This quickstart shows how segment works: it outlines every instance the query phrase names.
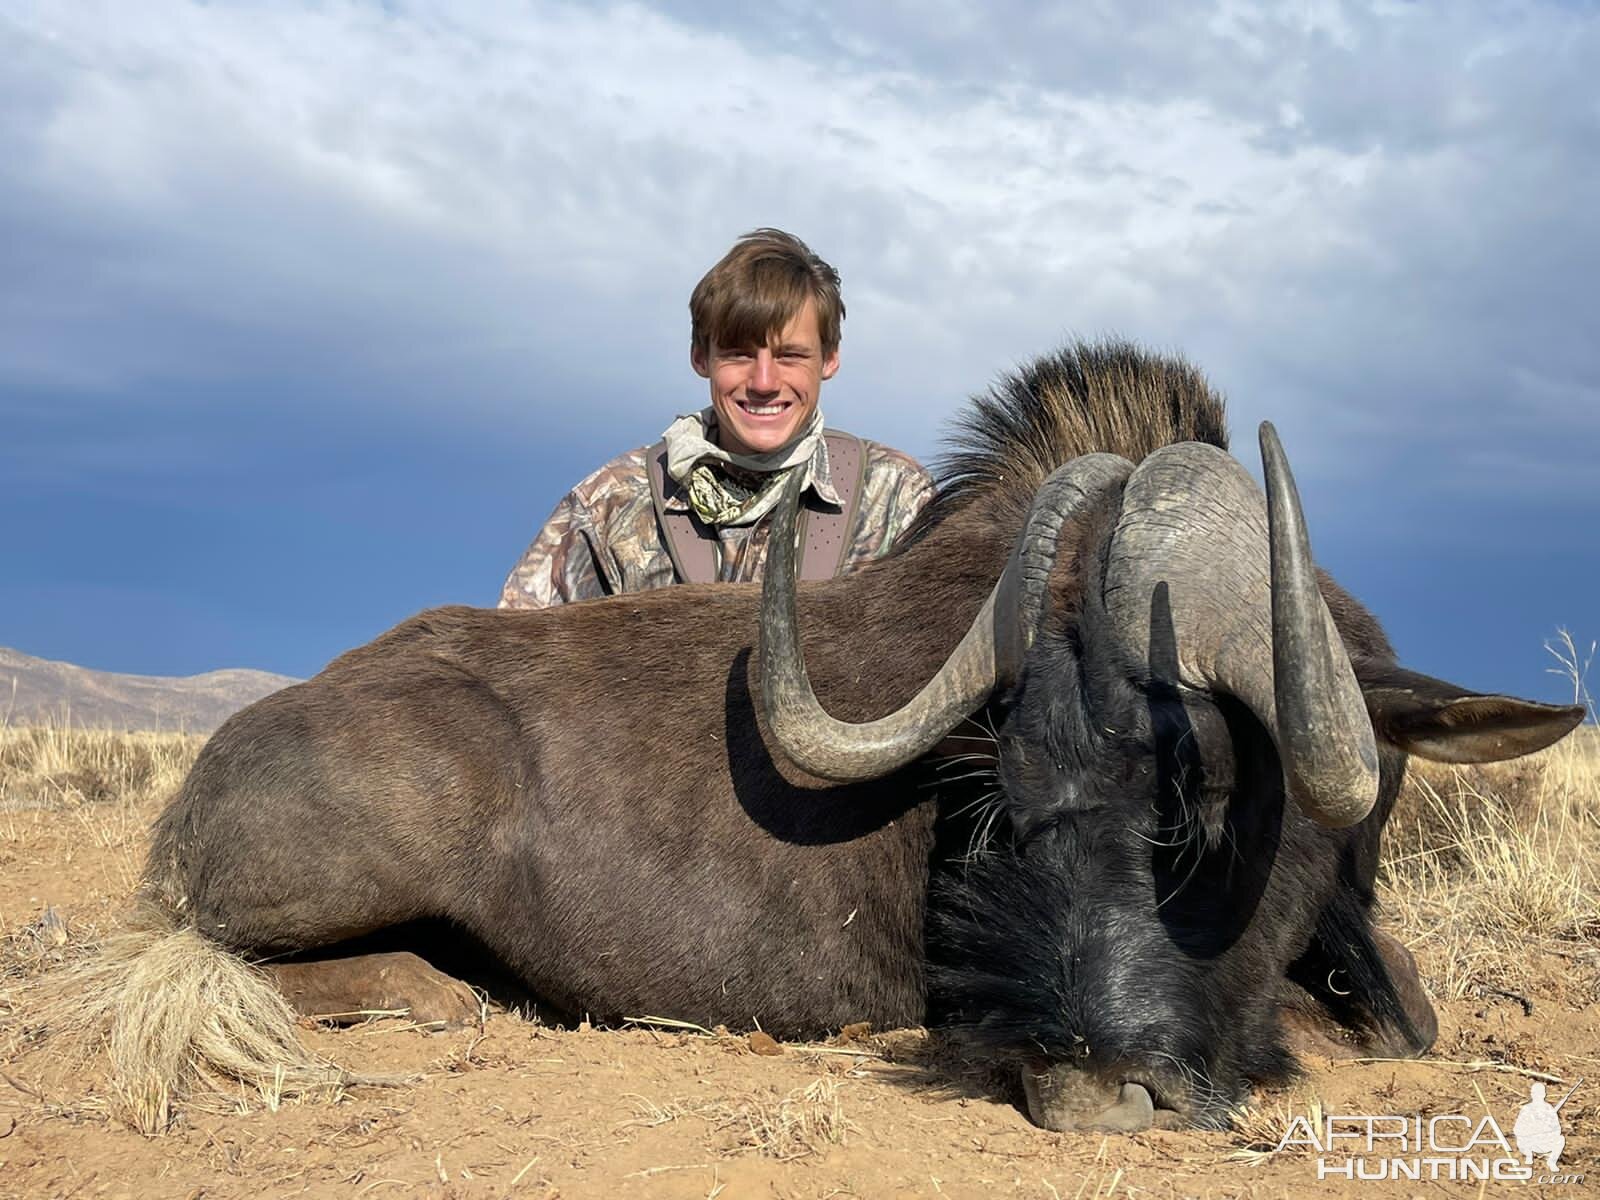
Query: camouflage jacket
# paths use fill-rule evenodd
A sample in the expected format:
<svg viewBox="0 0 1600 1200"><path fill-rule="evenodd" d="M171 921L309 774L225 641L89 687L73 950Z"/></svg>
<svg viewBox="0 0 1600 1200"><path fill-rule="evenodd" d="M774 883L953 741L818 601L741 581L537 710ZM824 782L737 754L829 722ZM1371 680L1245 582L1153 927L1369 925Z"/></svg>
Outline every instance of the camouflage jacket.
<svg viewBox="0 0 1600 1200"><path fill-rule="evenodd" d="M620 593L669 586L678 580L654 510L647 467L648 446L619 455L586 478L561 501L505 581L498 606L505 608L537 608ZM859 505L844 562L845 571L886 553L934 494L934 485L926 471L909 456L864 438ZM766 557L768 518L749 526L717 528L718 580L728 582L758 580ZM823 457L809 490L827 502L837 499ZM664 507L669 511L688 511L688 499L682 488L669 478L665 484Z"/></svg>

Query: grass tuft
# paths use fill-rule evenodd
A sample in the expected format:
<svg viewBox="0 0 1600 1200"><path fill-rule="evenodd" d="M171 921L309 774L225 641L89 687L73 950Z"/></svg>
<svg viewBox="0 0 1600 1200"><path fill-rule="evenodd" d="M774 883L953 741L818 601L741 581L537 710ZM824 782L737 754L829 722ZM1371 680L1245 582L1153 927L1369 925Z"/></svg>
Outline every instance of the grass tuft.
<svg viewBox="0 0 1600 1200"><path fill-rule="evenodd" d="M1414 762L1385 835L1383 898L1392 920L1432 970L1429 982L1435 994L1446 999L1466 997L1483 988L1512 987L1525 982L1530 943L1600 944L1600 926L1595 919L1600 882L1600 731L1586 725L1547 751L1510 763L1463 767Z"/></svg>
<svg viewBox="0 0 1600 1200"><path fill-rule="evenodd" d="M1325 1112L1321 1099L1314 1095L1301 1098L1289 1098L1270 1105L1246 1105L1235 1109L1232 1114L1233 1139L1238 1148L1229 1156L1253 1166L1258 1166L1281 1153L1292 1156L1308 1154L1307 1146L1297 1143L1280 1151L1279 1147L1296 1118L1304 1118L1312 1130L1321 1131Z"/></svg>
<svg viewBox="0 0 1600 1200"><path fill-rule="evenodd" d="M74 729L60 725L0 726L0 812L56 811L103 805L142 811L150 801L167 797L178 787L206 739L189 734Z"/></svg>
<svg viewBox="0 0 1600 1200"><path fill-rule="evenodd" d="M700 1119L728 1139L722 1148L724 1154L735 1155L751 1153L785 1162L823 1152L829 1146L845 1144L856 1127L845 1114L840 1098L841 1081L830 1077L820 1077L781 1096L754 1097L739 1103L696 1104L676 1099L663 1104L635 1094L631 1099L636 1116L618 1126L619 1130L635 1127L653 1128L687 1118Z"/></svg>

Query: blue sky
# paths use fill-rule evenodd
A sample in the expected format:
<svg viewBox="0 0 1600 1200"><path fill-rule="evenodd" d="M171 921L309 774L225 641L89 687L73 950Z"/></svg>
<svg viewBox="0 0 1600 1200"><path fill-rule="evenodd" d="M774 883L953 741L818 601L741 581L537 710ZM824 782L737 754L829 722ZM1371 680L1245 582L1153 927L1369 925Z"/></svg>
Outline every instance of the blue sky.
<svg viewBox="0 0 1600 1200"><path fill-rule="evenodd" d="M842 370L822 396L830 421L931 458L947 418L998 372L1075 334L1119 333L1190 356L1228 396L1237 444L1248 455L1259 418L1276 421L1298 471L1319 558L1380 615L1409 664L1479 688L1566 699L1542 643L1565 626L1583 643L1600 636L1600 304L1600 114L1591 77L1600 56L1600 15L1592 4L1391 3L1201 4L832 3L696 4L578 6L459 0L454 3L12 3L0 22L0 644L104 669L169 674L245 665L301 675L427 604L492 603L504 574L561 494L595 465L704 401L687 363L687 295L698 277L743 230L768 223L796 231L842 271L848 308Z"/></svg>

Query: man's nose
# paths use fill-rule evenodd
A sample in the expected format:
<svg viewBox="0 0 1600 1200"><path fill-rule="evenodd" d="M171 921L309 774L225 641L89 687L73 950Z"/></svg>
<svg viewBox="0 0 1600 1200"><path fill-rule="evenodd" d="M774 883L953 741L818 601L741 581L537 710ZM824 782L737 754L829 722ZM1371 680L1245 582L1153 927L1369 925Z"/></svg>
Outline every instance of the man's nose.
<svg viewBox="0 0 1600 1200"><path fill-rule="evenodd" d="M775 358L770 350L764 348L756 352L753 371L749 384L750 389L765 394L778 392L779 388L779 381Z"/></svg>

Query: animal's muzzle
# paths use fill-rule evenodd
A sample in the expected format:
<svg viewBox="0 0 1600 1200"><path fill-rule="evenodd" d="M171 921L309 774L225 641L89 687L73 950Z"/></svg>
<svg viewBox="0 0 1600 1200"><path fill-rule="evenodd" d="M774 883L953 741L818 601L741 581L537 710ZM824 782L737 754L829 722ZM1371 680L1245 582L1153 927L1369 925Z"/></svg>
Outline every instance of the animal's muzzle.
<svg viewBox="0 0 1600 1200"><path fill-rule="evenodd" d="M1155 1122L1155 1103L1150 1091L1143 1084L1133 1081L1105 1083L1073 1065L1057 1064L1023 1066L1022 1073L1030 1119L1040 1127L1061 1132L1134 1133L1150 1128Z"/></svg>

